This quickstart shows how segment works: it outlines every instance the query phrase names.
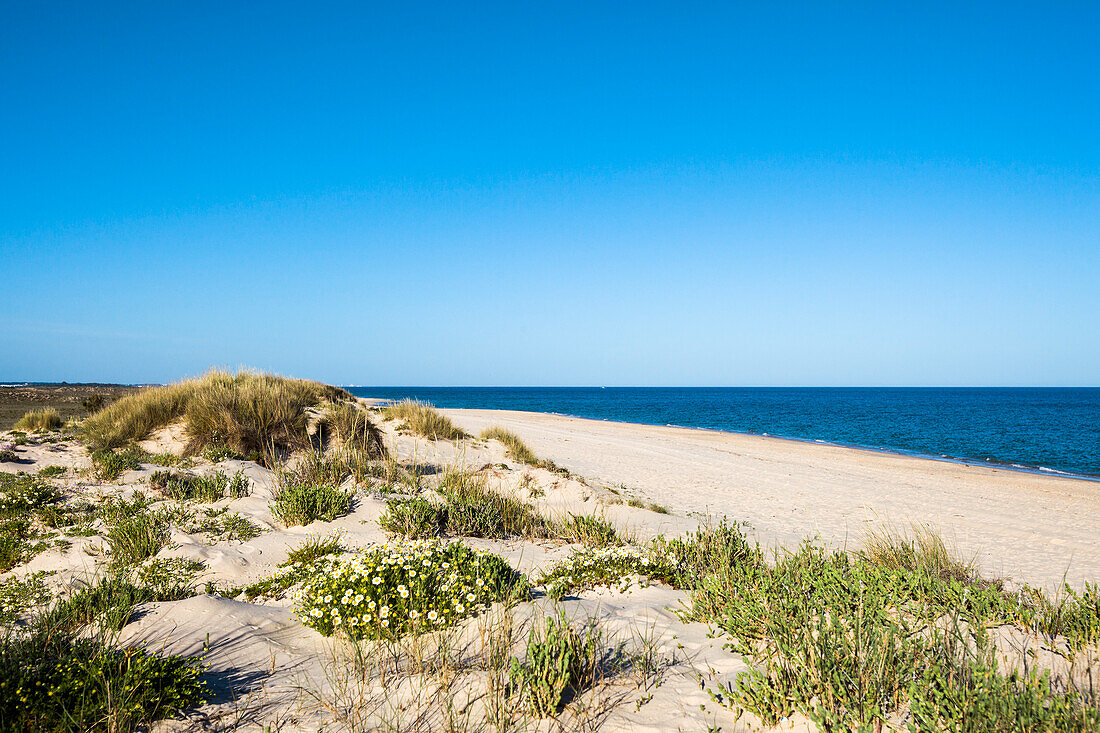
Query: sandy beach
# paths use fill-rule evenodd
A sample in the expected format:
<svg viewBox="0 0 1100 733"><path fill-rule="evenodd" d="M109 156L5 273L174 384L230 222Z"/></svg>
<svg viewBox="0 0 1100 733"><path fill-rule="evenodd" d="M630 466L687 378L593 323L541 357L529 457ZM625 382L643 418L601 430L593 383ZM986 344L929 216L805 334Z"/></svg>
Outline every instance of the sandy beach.
<svg viewBox="0 0 1100 733"><path fill-rule="evenodd" d="M720 517L749 524L748 534L767 546L792 548L807 539L856 550L869 530L923 523L941 533L986 573L1057 591L1064 578L1075 586L1100 576L1100 485L1090 482L763 437L579 419L536 413L478 410L442 410L472 437L491 425L510 429L554 469L517 462L496 439L430 440L411 434L396 421L379 419L384 443L394 460L431 478L452 470L475 471L493 491L518 498L546 517L559 520L573 514L602 517L633 542L680 536ZM336 519L287 528L271 512L279 475L253 461L192 459L191 472L239 474L248 479L249 495L191 507L190 511L231 511L260 528L255 538L222 539L174 525L167 545L155 556L201 563L200 582L238 590L204 592L179 600L141 604L118 640L173 655L205 655L210 700L181 718L159 722L154 730L362 730L347 722L356 705L371 705L365 717L404 730L439 730L452 696L463 710L477 710L486 674L471 663L425 689L425 677L405 670L384 687L371 680L349 692L346 655L339 643L301 624L290 595L248 598L239 589L278 574L290 551L313 538L337 537L346 550L361 550L393 538L378 524L395 487L373 483L358 488L352 511ZM523 730L690 731L716 726L728 731L761 729L760 720L716 702L715 692L730 688L749 665L710 624L682 620L679 613L692 604L688 594L657 582L621 588L596 587L555 602L540 592L512 612L522 635L559 607L575 622L590 618L628 647L644 637L658 662L655 673L635 679L620 676L591 691L558 719L525 720ZM19 463L0 463L2 471L36 473L51 465L67 469L53 484L73 498L131 497L148 492L156 464L126 471L115 481L94 480L87 450L75 437L18 446ZM45 572L53 588L77 587L104 572L107 526L101 520L4 575L5 581ZM525 573L537 572L569 557L578 545L530 538L485 539L460 537L467 545L494 553ZM491 613L460 624L456 643L472 658L481 653ZM178 454L185 445L180 426L158 430L140 445L154 454ZM1008 645L1016 655L1032 649L1050 666L1062 659L1048 640L1016 633ZM771 730L815 730L809 720L797 714Z"/></svg>
<svg viewBox="0 0 1100 733"><path fill-rule="evenodd" d="M675 512L693 517L722 516L749 524L764 544L790 547L814 536L831 545L858 547L868 529L887 525L904 530L916 522L936 529L967 558L974 558L986 573L1057 590L1064 580L1075 586L1100 577L1100 482L773 438L702 430L610 422L517 411L445 410L455 422L474 434L489 425L502 425L518 433L537 452L586 477L611 486L623 486L650 500L671 506Z"/></svg>

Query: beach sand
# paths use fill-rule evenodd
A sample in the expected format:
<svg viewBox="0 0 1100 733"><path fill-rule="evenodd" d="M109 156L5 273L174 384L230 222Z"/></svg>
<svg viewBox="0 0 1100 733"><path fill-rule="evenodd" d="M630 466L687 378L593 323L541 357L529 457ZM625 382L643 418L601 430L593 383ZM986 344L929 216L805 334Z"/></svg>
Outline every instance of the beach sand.
<svg viewBox="0 0 1100 733"><path fill-rule="evenodd" d="M641 540L691 531L709 519L725 517L750 524L757 539L770 546L789 546L814 536L829 544L857 547L868 529L923 523L943 533L987 572L1056 590L1064 577L1076 586L1100 576L1100 484L809 443L696 430L614 423L523 412L444 410L461 427L475 435L492 424L512 429L536 454L574 472L574 478L512 462L497 441L431 441L398 432L393 421L383 424L386 444L399 461L441 471L453 466L481 469L494 489L514 494L551 518L573 513L599 515ZM183 719L158 723L155 730L341 730L332 721L338 674L347 667L333 643L297 622L288 599L256 603L204 594L180 601L145 605L119 639L168 653L199 654L209 641L206 660L213 699ZM662 585L586 592L562 604L573 618L595 617L622 640L648 635L663 665L660 685L619 680L589 696L583 720L565 717L560 725L544 721L530 730L698 731L719 725L724 731L751 730L754 718L721 707L710 695L731 685L748 666L702 623L682 623L676 612L690 603L685 594ZM266 531L254 540L217 542L176 531L161 554L204 561L210 569L200 580L243 585L269 576L306 538L340 531L345 547L356 548L387 540L377 523L386 503L376 492L362 493L351 515L288 530L275 523L268 505L276 482L271 471L249 462L224 461L215 468L230 474L242 469L252 484L252 496L217 503L252 520ZM85 449L75 442L21 446L19 464L0 464L0 470L34 472L50 464L72 469L57 484L73 495L91 496L143 491L155 465L125 473L117 483L96 482L81 472L90 465ZM47 550L8 575L51 570L51 582L60 587L90 577L103 559L103 537L75 537L70 548ZM551 542L464 540L498 553L525 572L565 557L571 548ZM423 693L400 676L391 688L364 690L366 698L398 707L380 713L409 722L422 713ZM182 447L178 431L166 430L146 446L159 451ZM521 605L519 624L552 609L546 598ZM477 674L452 679L455 696L478 688ZM669 514L626 504L629 498L665 506ZM781 724L779 730L813 730L806 719ZM479 619L464 624L463 633L476 639ZM441 721L428 716L420 729L433 731ZM200 460L196 472L215 469Z"/></svg>
<svg viewBox="0 0 1100 733"><path fill-rule="evenodd" d="M918 522L939 531L967 559L974 558L985 573L1056 590L1066 581L1075 586L1100 578L1100 482L783 439L713 431L601 421L517 411L444 410L457 424L475 435L488 425L500 425L516 432L538 454L594 481L624 487L649 501L665 504L681 515L724 517L749 523L763 544L792 547L803 539L816 537L833 546L858 547L869 529L888 526L903 530Z"/></svg>

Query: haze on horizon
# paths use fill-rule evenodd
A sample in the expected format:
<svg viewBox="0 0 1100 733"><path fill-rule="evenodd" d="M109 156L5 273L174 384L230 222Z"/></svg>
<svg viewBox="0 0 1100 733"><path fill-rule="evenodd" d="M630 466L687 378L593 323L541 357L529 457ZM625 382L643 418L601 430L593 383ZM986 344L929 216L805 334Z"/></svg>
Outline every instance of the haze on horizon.
<svg viewBox="0 0 1100 733"><path fill-rule="evenodd" d="M45 3L0 5L0 262L0 380L161 382L237 364L345 385L1100 385L1100 150L1100 6L1088 3L803 6L799 4L603 3L366 5L101 4Z"/></svg>

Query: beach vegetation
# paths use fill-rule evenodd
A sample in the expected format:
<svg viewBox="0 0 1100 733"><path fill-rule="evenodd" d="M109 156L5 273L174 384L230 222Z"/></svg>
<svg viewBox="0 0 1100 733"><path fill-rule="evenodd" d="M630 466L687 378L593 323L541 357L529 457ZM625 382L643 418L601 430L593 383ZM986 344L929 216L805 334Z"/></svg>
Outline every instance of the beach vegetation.
<svg viewBox="0 0 1100 733"><path fill-rule="evenodd" d="M318 561L294 595L297 614L304 624L327 636L339 632L350 638L390 638L442 628L486 610L491 603L508 599L526 590L525 578L495 554L469 548L458 542L445 545L429 540L387 543L356 554L329 557Z"/></svg>
<svg viewBox="0 0 1100 733"><path fill-rule="evenodd" d="M446 508L437 505L423 497L405 498L388 500L386 509L377 521L384 531L404 538L415 539L434 537L439 535L445 530L447 522Z"/></svg>
<svg viewBox="0 0 1100 733"><path fill-rule="evenodd" d="M263 533L264 529L251 520L238 513L230 511L227 506L218 508L205 508L198 514L191 514L179 525L181 530L189 534L206 534L211 544L223 541L245 541L253 539Z"/></svg>
<svg viewBox="0 0 1100 733"><path fill-rule="evenodd" d="M441 479L437 489L444 501L445 530L449 533L468 537L501 538L513 536L530 538L555 536L553 524L535 511L533 507L512 496L499 493L489 489L485 475L473 472L453 469L446 472Z"/></svg>
<svg viewBox="0 0 1100 733"><path fill-rule="evenodd" d="M387 454L381 431L371 418L369 413L356 402L342 402L329 405L323 419L323 423L344 451L360 454L369 460L377 460L385 458Z"/></svg>
<svg viewBox="0 0 1100 733"><path fill-rule="evenodd" d="M115 508L111 510L105 537L105 541L110 553L112 564L123 566L134 565L154 556L167 545L170 529L169 516L161 511L151 511L147 509L142 498L140 508L135 504L128 504L123 500L119 500Z"/></svg>
<svg viewBox="0 0 1100 733"><path fill-rule="evenodd" d="M591 515L583 515L569 514L567 519L559 523L557 527L559 536L566 541L580 543L587 547L602 547L623 544L623 539L611 523L604 518Z"/></svg>
<svg viewBox="0 0 1100 733"><path fill-rule="evenodd" d="M286 527L307 525L317 520L331 521L350 512L354 499L354 492L346 491L327 481L318 481L290 472L283 472L278 475L278 484L270 506L273 516Z"/></svg>
<svg viewBox="0 0 1100 733"><path fill-rule="evenodd" d="M432 440L457 440L471 437L454 425L450 419L440 413L429 403L413 400L402 400L383 407L383 414L386 420L401 420L398 430L406 430L416 435Z"/></svg>
<svg viewBox="0 0 1100 733"><path fill-rule="evenodd" d="M545 626L536 626L529 638L524 661L513 659L511 663L510 678L521 699L525 700L531 713L539 718L555 715L567 700L593 685L599 677L607 648L605 636L600 626L591 619L579 629L575 629L563 612L559 611L558 615L545 618Z"/></svg>
<svg viewBox="0 0 1100 733"><path fill-rule="evenodd" d="M14 426L16 430L25 431L41 431L56 430L62 427L63 422L59 413L55 408L50 407L28 411L18 420Z"/></svg>
<svg viewBox="0 0 1100 733"><path fill-rule="evenodd" d="M250 483L243 473L239 471L231 477L222 472L215 472L205 475L193 475L170 471L157 471L150 478L150 487L167 497L182 502L212 503L227 498L234 499L246 497L250 494Z"/></svg>
<svg viewBox="0 0 1100 733"><path fill-rule="evenodd" d="M344 402L354 399L344 390L315 382L246 371L235 373L212 371L201 377L164 386L152 387L119 399L85 420L82 429L86 442L95 449L118 448L147 437L154 431L182 419L189 439L188 454L197 454L209 445L226 447L242 455L303 448L309 444L307 409L328 403Z"/></svg>
<svg viewBox="0 0 1100 733"><path fill-rule="evenodd" d="M41 468L36 475L41 478L54 478L64 476L68 471L67 467L59 465L52 465Z"/></svg>
<svg viewBox="0 0 1100 733"><path fill-rule="evenodd" d="M534 453L515 433L499 426L491 426L482 432L479 437L483 440L497 440L505 447L508 457L517 462L553 472L567 478L573 477L569 471L548 459L540 459Z"/></svg>
<svg viewBox="0 0 1100 733"><path fill-rule="evenodd" d="M1 449L0 450L0 463L14 463L19 462L19 454L12 448L6 447Z"/></svg>
<svg viewBox="0 0 1100 733"><path fill-rule="evenodd" d="M531 580L534 585L543 586L551 598L560 599L569 594L597 587L609 587L625 592L633 585L645 583L650 579L667 582L673 581L677 576L676 554L664 548L629 546L605 546L601 547L584 547L573 551L569 557L532 575Z"/></svg>

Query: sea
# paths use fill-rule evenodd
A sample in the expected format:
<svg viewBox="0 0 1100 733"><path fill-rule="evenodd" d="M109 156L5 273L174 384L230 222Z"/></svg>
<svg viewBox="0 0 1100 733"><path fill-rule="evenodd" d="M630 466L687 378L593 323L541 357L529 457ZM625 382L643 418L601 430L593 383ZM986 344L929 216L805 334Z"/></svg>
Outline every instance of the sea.
<svg viewBox="0 0 1100 733"><path fill-rule="evenodd" d="M348 388L359 397L424 400L443 408L470 408L532 411L604 420L726 431L856 447L1025 471L1100 479L1100 388L633 388L611 387L355 387Z"/></svg>

